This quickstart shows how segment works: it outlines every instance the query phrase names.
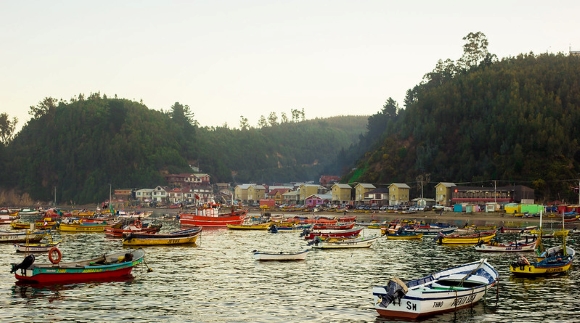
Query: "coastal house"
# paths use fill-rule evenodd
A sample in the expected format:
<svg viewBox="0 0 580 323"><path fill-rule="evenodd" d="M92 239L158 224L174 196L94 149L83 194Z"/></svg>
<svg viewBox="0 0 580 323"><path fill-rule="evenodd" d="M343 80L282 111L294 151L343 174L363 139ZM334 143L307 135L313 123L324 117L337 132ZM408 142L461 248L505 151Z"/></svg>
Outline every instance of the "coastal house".
<svg viewBox="0 0 580 323"><path fill-rule="evenodd" d="M456 186L454 183L446 182L441 182L434 186L436 187L435 188L436 193L435 200L435 204L438 205L447 206L449 207L453 204L451 203L452 189Z"/></svg>
<svg viewBox="0 0 580 323"><path fill-rule="evenodd" d="M393 183L388 187L389 191L389 205L409 205L409 194L410 188L407 184L403 183Z"/></svg>
<svg viewBox="0 0 580 323"><path fill-rule="evenodd" d="M331 190L332 200L334 203L345 204L351 202L352 188L349 184L343 184L337 183L333 185L332 184Z"/></svg>
<svg viewBox="0 0 580 323"><path fill-rule="evenodd" d="M253 184L239 184L241 185L236 185L234 189L234 199L238 201L247 202L248 198L248 188Z"/></svg>
<svg viewBox="0 0 580 323"><path fill-rule="evenodd" d="M135 197L139 202L148 203L152 201L152 193L154 189L140 189L135 191Z"/></svg>
<svg viewBox="0 0 580 323"><path fill-rule="evenodd" d="M367 201L372 205L376 205L380 206L384 205L388 205L389 199L389 195L390 193L388 188L384 188L380 187L373 190L371 190L365 193L365 201Z"/></svg>
<svg viewBox="0 0 580 323"><path fill-rule="evenodd" d="M314 184L301 184L298 190L300 196L300 200L303 201L308 197L315 194L325 194L327 189L320 185Z"/></svg>
<svg viewBox="0 0 580 323"><path fill-rule="evenodd" d="M314 194L305 198L305 204L304 202L305 207L310 208L314 208L321 205L325 205L330 203L332 199L332 195L330 194Z"/></svg>
<svg viewBox="0 0 580 323"><path fill-rule="evenodd" d="M265 198L266 196L266 187L262 185L254 184L252 184L248 187L247 192L247 201L256 203L260 200Z"/></svg>
<svg viewBox="0 0 580 323"><path fill-rule="evenodd" d="M365 194L370 191L376 189L376 188L373 184L367 183L358 183L354 188L355 193L354 194L354 200L360 204L364 203L365 199Z"/></svg>
<svg viewBox="0 0 580 323"><path fill-rule="evenodd" d="M157 203L159 204L163 204L167 203L168 190L170 190L166 187L160 186L158 186L153 189L152 194L152 201Z"/></svg>

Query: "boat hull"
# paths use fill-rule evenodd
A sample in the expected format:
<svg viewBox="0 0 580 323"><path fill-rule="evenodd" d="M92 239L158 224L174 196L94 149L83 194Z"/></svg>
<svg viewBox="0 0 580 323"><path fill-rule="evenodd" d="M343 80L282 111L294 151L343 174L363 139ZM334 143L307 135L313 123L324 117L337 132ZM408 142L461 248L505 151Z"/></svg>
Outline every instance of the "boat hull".
<svg viewBox="0 0 580 323"><path fill-rule="evenodd" d="M97 264L98 260L103 260L103 257L77 262L53 264L34 264L26 269L16 271L15 278L21 282L41 284L63 284L118 279L130 275L133 268L143 262L144 252L140 249L129 251L133 256L132 261L113 262L123 256L128 252L115 253L107 255L103 264Z"/></svg>
<svg viewBox="0 0 580 323"><path fill-rule="evenodd" d="M262 261L298 261L305 260L308 254L309 250L307 249L297 253L282 253L284 252L276 253L262 252L254 251L254 256L255 260Z"/></svg>

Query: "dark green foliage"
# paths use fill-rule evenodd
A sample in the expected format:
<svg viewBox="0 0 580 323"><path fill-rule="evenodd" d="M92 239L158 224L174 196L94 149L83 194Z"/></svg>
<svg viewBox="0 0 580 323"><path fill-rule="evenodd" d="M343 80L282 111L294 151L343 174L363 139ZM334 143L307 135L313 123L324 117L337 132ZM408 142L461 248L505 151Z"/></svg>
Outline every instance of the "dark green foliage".
<svg viewBox="0 0 580 323"><path fill-rule="evenodd" d="M354 142L366 127L366 117L342 117L286 123L260 129L239 130L224 128L199 128L189 107L176 102L168 113L150 110L142 104L123 99L108 99L97 93L86 98L82 95L66 104L48 97L31 110L35 115L8 146L0 145L0 157L2 189L15 188L21 193L28 193L33 200L53 201L56 186L57 202L83 204L101 202L109 197L109 183L114 188L152 188L158 185L166 185L164 174L193 172L190 166L199 166L202 172L210 174L212 182L261 182L266 183L302 180L318 180L325 166L330 164L337 152Z"/></svg>
<svg viewBox="0 0 580 323"><path fill-rule="evenodd" d="M580 57L570 57L562 54L554 55L537 55L529 54L493 62L485 59L480 65L461 72L452 77L447 74L440 77L431 73L428 80L408 92L405 109L400 112L398 118L385 128L380 145L360 159L357 166L366 170L359 180L389 183L400 181L412 184L417 175L430 172L432 184L442 181L459 182L483 182L477 184L489 186L493 180L502 181L501 185L514 184L527 185L536 189L538 200L565 199L575 202L579 196L571 190L580 175L579 153L580 95ZM381 117L380 113L369 119Z"/></svg>

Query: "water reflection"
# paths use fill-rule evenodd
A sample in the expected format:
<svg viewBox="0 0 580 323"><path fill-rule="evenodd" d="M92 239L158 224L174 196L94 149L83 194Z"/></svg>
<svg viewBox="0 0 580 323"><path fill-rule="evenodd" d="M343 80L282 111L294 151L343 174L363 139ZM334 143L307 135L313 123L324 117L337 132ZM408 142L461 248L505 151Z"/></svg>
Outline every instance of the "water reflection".
<svg viewBox="0 0 580 323"><path fill-rule="evenodd" d="M306 241L299 237L300 232L271 234L264 231L235 231L224 229L204 230L196 245L180 246L152 246L145 249L145 264L134 269L132 280L55 286L23 286L16 284L13 275L9 274L9 263L21 261L22 255L15 253L11 245L0 244L0 263L4 264L0 273L0 301L3 305L1 320L13 322L98 321L117 322L123 321L142 322L160 321L183 322L391 322L395 320L379 317L373 307L372 286L386 283L393 276L408 280L455 265L486 258L500 273L499 289L490 290L483 300L472 307L420 320L424 322L487 322L510 321L535 322L548 321L575 322L574 300L580 297L578 282L580 277L576 265L568 275L554 278L515 278L509 275L509 265L519 254L482 254L475 251L472 246L455 246L439 245L430 239L415 241L396 241L381 239L369 249L337 250L312 250L305 261L263 263L253 260L252 250L272 250L285 251L300 250L306 247ZM56 239L62 238L63 261L80 259L123 248L121 239L108 239L102 234L88 233L56 234ZM163 231L176 229L175 222L164 222ZM364 230L365 235L378 234L380 230ZM47 262L45 254L36 260ZM578 249L577 242L569 242L573 248Z"/></svg>

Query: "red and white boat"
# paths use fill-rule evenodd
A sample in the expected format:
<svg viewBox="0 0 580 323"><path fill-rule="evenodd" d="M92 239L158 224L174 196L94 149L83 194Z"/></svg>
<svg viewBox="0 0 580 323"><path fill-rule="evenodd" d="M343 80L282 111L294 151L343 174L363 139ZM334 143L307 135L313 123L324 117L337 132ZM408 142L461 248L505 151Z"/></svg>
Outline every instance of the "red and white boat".
<svg viewBox="0 0 580 323"><path fill-rule="evenodd" d="M183 213L179 214L180 225L185 226L215 227L227 227L228 224L233 225L241 225L244 221L247 215L248 211L247 209L243 209L235 210L233 207L229 213L219 213L219 207L211 207L209 208L198 208L192 213Z"/></svg>

